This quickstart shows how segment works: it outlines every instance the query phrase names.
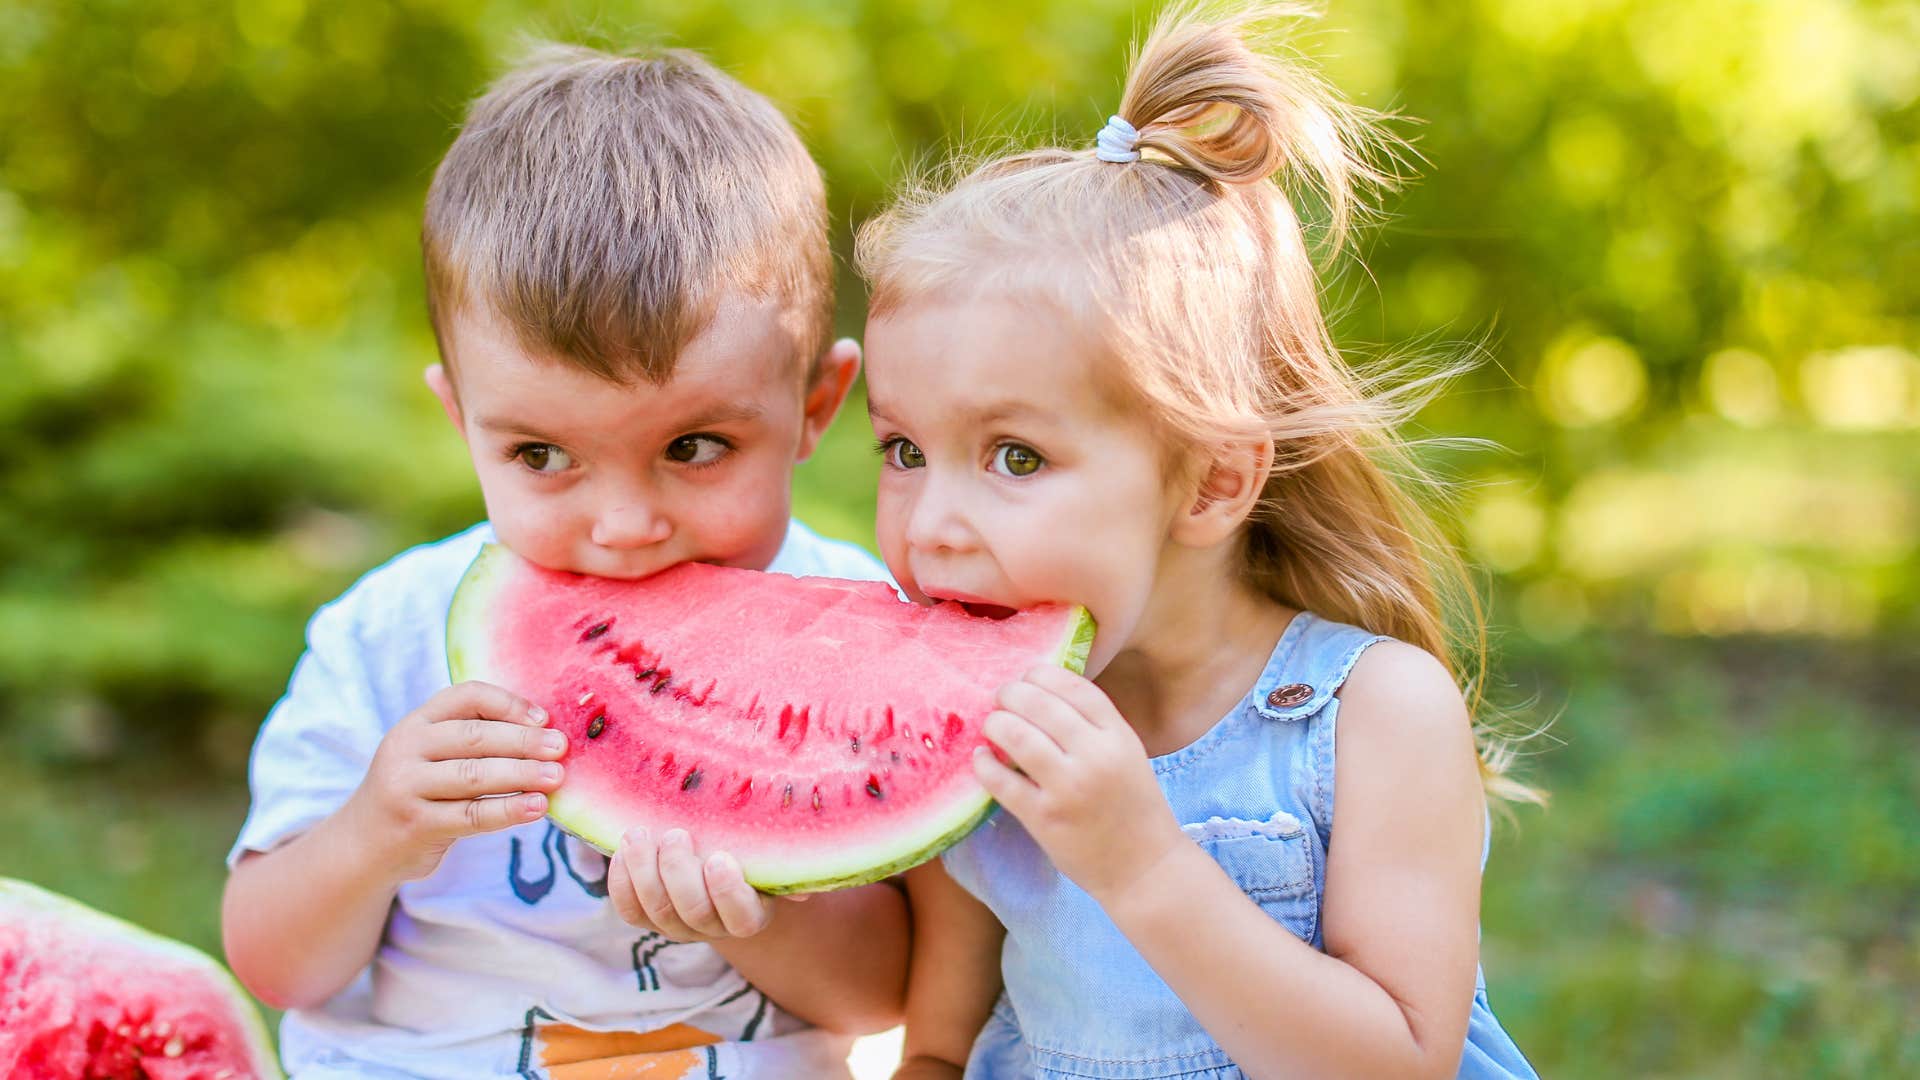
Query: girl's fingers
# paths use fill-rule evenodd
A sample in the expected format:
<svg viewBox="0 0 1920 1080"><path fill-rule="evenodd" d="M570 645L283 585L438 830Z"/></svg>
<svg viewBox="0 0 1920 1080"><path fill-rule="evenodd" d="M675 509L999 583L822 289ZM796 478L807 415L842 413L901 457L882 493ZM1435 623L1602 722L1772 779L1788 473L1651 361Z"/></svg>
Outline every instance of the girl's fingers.
<svg viewBox="0 0 1920 1080"><path fill-rule="evenodd" d="M1025 818L1034 807L1039 795L1039 789L1032 780L999 761L987 747L978 747L974 750L972 763L975 776L991 796L1017 818Z"/></svg>
<svg viewBox="0 0 1920 1080"><path fill-rule="evenodd" d="M1081 723L1099 729L1105 729L1125 722L1106 695L1096 684L1082 676L1057 666L1043 665L1030 669L1021 681L1059 699L1073 712Z"/></svg>
<svg viewBox="0 0 1920 1080"><path fill-rule="evenodd" d="M455 800L523 792L549 792L558 787L564 776L564 766L552 761L533 761L511 758L475 758L430 762L422 768L424 773L418 795L429 800Z"/></svg>
<svg viewBox="0 0 1920 1080"><path fill-rule="evenodd" d="M983 719L981 731L984 737L1004 752L1015 767L1043 787L1056 782L1067 768L1067 754L1048 734L1024 717L1005 710L996 710Z"/></svg>
<svg viewBox="0 0 1920 1080"><path fill-rule="evenodd" d="M1049 690L1026 680L1019 680L1004 685L998 693L997 700L1000 708L1023 718L1046 735L1064 751L1070 755L1078 752L1094 730L1090 722L1079 714L1067 701Z"/></svg>
<svg viewBox="0 0 1920 1080"><path fill-rule="evenodd" d="M423 756L434 761L468 758L506 757L553 761L563 756L567 745L565 734L557 730L494 719L463 718L440 721L431 725L425 735Z"/></svg>
<svg viewBox="0 0 1920 1080"><path fill-rule="evenodd" d="M749 937L766 928L770 915L769 903L746 882L738 862L725 853L715 853L704 862L705 888L712 899L717 916L728 934L734 937Z"/></svg>
<svg viewBox="0 0 1920 1080"><path fill-rule="evenodd" d="M677 918L697 934L705 936L723 936L727 931L718 916L707 888L701 860L684 830L673 829L663 837L659 857L660 875Z"/></svg>
<svg viewBox="0 0 1920 1080"><path fill-rule="evenodd" d="M547 812L546 795L535 792L505 796L485 796L471 799L433 802L440 822L439 830L442 835L456 837L492 832L538 820Z"/></svg>

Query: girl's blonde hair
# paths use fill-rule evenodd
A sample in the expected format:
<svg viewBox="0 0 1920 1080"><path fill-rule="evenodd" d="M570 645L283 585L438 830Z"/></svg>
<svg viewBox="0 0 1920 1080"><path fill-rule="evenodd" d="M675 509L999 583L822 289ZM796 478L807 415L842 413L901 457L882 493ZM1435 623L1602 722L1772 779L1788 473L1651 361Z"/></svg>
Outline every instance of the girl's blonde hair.
<svg viewBox="0 0 1920 1080"><path fill-rule="evenodd" d="M1278 601L1419 645L1447 664L1481 717L1486 625L1470 575L1432 517L1395 478L1422 476L1396 429L1430 395L1440 375L1428 374L1390 388L1355 374L1332 341L1321 309L1315 264L1290 194L1312 208L1331 256L1377 192L1392 185L1395 140L1383 131L1379 115L1341 100L1268 32L1275 25L1309 13L1297 4L1264 4L1224 11L1188 1L1164 11L1134 58L1117 115L1138 130L1139 161L1111 163L1086 150L1039 149L988 160L949 184L921 183L859 232L857 259L870 285L871 314L879 317L926 298L990 294L1046 303L1102 338L1123 388L1186 459L1227 441L1271 437L1275 466L1241 539L1247 580ZM1512 751L1476 719L1484 782L1495 797L1538 802L1541 795L1507 775Z"/></svg>

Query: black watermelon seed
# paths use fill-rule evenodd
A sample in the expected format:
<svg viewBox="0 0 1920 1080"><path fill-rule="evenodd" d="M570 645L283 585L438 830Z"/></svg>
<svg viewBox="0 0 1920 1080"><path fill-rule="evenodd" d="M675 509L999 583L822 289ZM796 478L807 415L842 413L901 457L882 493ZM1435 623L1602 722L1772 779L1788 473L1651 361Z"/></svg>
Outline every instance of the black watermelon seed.
<svg viewBox="0 0 1920 1080"><path fill-rule="evenodd" d="M697 765L687 773L681 784L681 791L690 791L699 786L703 778L701 771Z"/></svg>
<svg viewBox="0 0 1920 1080"><path fill-rule="evenodd" d="M793 795L793 788L790 783L785 785L781 801L781 805L782 809L789 807L792 801Z"/></svg>
<svg viewBox="0 0 1920 1080"><path fill-rule="evenodd" d="M654 684L650 690L650 694L658 695L667 686L670 680L668 676L662 675Z"/></svg>
<svg viewBox="0 0 1920 1080"><path fill-rule="evenodd" d="M851 752L856 755L860 752L860 737L856 734L851 737Z"/></svg>
<svg viewBox="0 0 1920 1080"><path fill-rule="evenodd" d="M902 760L900 752L894 751L890 753L890 758L893 763L898 763Z"/></svg>
<svg viewBox="0 0 1920 1080"><path fill-rule="evenodd" d="M652 667L636 672L635 677L636 681L643 681L655 675L658 669Z"/></svg>
<svg viewBox="0 0 1920 1080"><path fill-rule="evenodd" d="M611 622L602 622L588 629L582 636L580 640L583 642L593 640L603 635L609 630Z"/></svg>
<svg viewBox="0 0 1920 1080"><path fill-rule="evenodd" d="M596 739L604 732L606 721L605 714L597 714L590 722L587 729L587 738Z"/></svg>
<svg viewBox="0 0 1920 1080"><path fill-rule="evenodd" d="M868 795L876 799L882 799L884 796L877 777L870 774L866 782L865 789Z"/></svg>

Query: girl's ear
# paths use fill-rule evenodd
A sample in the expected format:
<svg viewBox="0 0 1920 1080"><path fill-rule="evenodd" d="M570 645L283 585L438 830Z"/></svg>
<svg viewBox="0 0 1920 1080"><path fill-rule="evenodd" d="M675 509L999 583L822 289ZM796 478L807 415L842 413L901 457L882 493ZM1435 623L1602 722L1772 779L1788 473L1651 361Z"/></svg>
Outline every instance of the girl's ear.
<svg viewBox="0 0 1920 1080"><path fill-rule="evenodd" d="M1214 546L1233 537L1256 507L1273 468L1274 450L1271 441L1262 439L1229 443L1218 446L1200 470L1189 496L1173 524L1173 539L1184 545L1198 548Z"/></svg>

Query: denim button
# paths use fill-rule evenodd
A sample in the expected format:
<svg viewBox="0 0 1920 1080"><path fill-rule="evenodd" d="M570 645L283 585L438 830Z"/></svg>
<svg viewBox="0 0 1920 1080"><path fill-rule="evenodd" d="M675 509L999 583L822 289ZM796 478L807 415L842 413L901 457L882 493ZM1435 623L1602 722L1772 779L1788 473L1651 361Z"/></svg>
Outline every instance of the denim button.
<svg viewBox="0 0 1920 1080"><path fill-rule="evenodd" d="M1295 683L1279 687L1270 692L1267 698L1268 703L1271 707L1284 708L1298 705L1310 699L1314 692L1312 687L1306 684Z"/></svg>

